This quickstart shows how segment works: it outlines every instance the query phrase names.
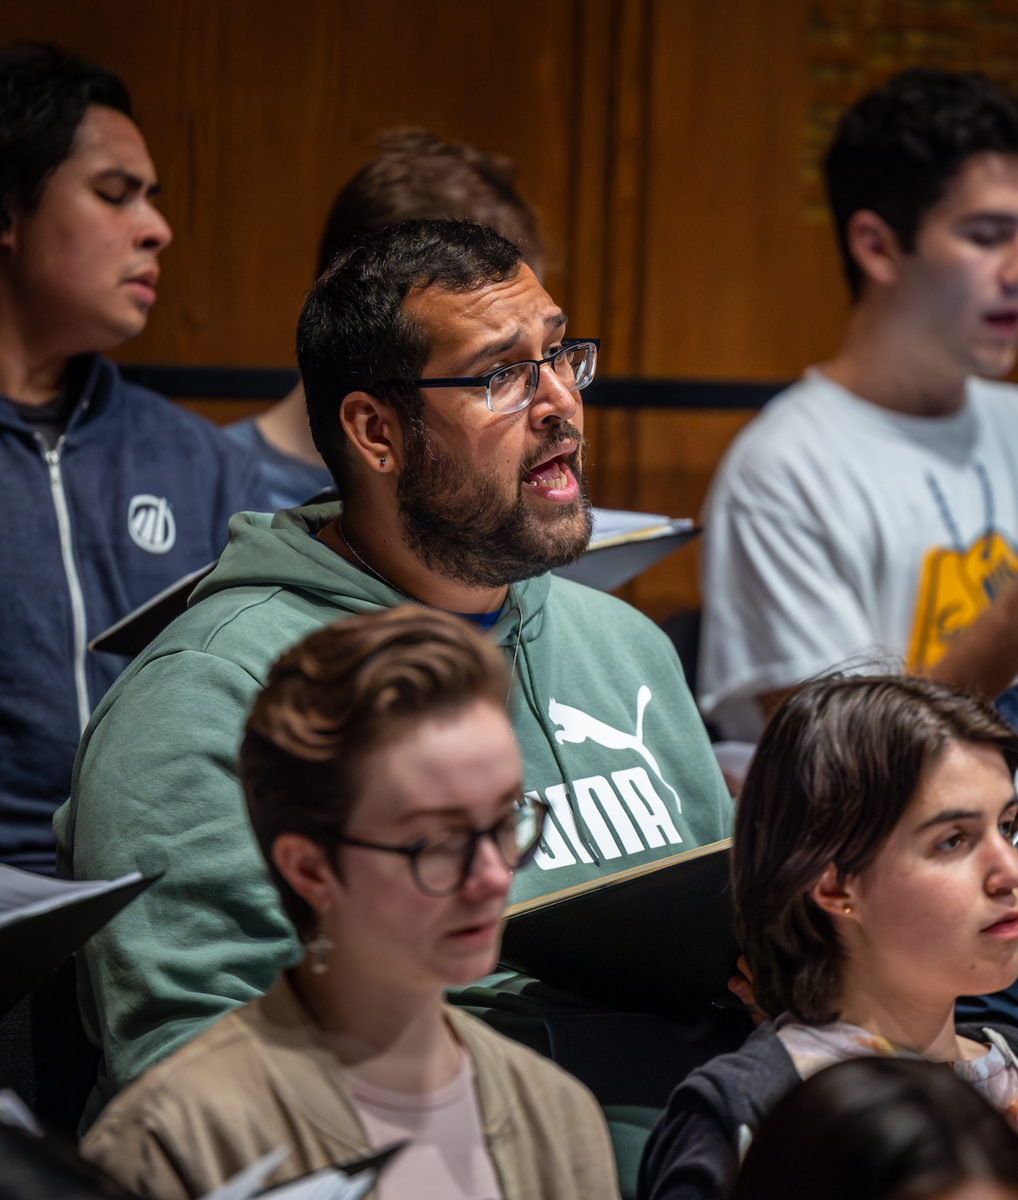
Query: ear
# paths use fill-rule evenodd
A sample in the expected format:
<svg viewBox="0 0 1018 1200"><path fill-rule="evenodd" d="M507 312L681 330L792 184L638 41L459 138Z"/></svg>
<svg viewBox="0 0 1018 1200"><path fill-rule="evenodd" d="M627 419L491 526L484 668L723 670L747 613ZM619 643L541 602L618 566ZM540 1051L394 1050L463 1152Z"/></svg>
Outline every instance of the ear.
<svg viewBox="0 0 1018 1200"><path fill-rule="evenodd" d="M849 250L860 269L867 279L880 286L888 287L898 282L900 264L903 254L897 236L884 219L874 212L864 209L851 214L846 230L846 238Z"/></svg>
<svg viewBox="0 0 1018 1200"><path fill-rule="evenodd" d="M354 451L373 472L398 472L404 464L404 444L398 419L391 408L372 394L360 391L347 394L341 403L340 422Z"/></svg>
<svg viewBox="0 0 1018 1200"><path fill-rule="evenodd" d="M319 916L331 911L334 905L334 892L338 882L324 851L321 847L304 836L292 833L283 833L276 837L272 846L271 855L273 863L294 892L309 904Z"/></svg>
<svg viewBox="0 0 1018 1200"><path fill-rule="evenodd" d="M839 879L835 865L830 863L810 890L809 895L817 905L831 916L844 918L852 915L855 909L855 889L851 879Z"/></svg>
<svg viewBox="0 0 1018 1200"><path fill-rule="evenodd" d="M0 212L0 224L7 216L7 224L0 232L0 246L12 251L16 251L18 242L18 218L16 212L10 212L6 214Z"/></svg>

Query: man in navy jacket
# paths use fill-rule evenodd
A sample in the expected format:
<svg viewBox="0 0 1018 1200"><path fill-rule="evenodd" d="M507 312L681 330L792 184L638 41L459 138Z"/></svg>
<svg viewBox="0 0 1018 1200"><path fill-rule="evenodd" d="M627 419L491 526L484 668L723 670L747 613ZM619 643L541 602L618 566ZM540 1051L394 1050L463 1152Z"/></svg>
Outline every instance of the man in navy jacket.
<svg viewBox="0 0 1018 1200"><path fill-rule="evenodd" d="M0 861L49 874L55 869L51 816L68 794L75 749L90 712L126 664L125 658L87 651L88 640L178 578L216 558L228 539L227 519L237 510L263 506L256 463L229 445L215 427L149 391L124 383L113 364L99 356L142 331L156 295L159 252L170 242L171 230L153 203L159 185L144 140L132 120L128 92L113 74L47 47L23 43L0 46L0 515Z"/></svg>

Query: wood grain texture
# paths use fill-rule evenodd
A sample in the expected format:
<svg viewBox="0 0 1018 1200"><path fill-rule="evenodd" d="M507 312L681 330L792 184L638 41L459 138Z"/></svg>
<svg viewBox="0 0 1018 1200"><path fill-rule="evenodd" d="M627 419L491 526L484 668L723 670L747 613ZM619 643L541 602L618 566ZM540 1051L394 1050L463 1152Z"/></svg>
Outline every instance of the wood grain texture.
<svg viewBox="0 0 1018 1200"><path fill-rule="evenodd" d="M804 216L802 166L808 93L810 0L479 0L469 5L456 0L197 0L38 0L0 10L0 35L45 38L109 65L125 78L165 187L163 206L175 232L150 328L120 351L124 361L292 365L294 321L312 275L321 223L336 190L369 158L379 132L412 124L513 157L521 191L537 209L550 254L548 287L570 314L572 332L603 337L603 370L651 377L790 378L834 348L847 307L828 227ZM719 455L749 414L603 410L587 412L592 490L595 503L695 516ZM696 552L691 547L663 562L626 590L627 597L655 616L697 603ZM217 420L241 409L198 401L191 405Z"/></svg>
<svg viewBox="0 0 1018 1200"><path fill-rule="evenodd" d="M269 365L292 364L294 321L312 276L321 225L335 192L371 156L374 140L383 130L412 125L507 154L519 163L519 188L537 209L551 252L550 285L560 293L569 172L573 4L515 0L511 22L499 4L442 1L348 0L164 0L159 5L126 0L42 0L0 14L0 35L45 38L109 65L126 79L164 186L162 206L174 230L175 241L162 257L165 275L148 330L122 350L124 360Z"/></svg>

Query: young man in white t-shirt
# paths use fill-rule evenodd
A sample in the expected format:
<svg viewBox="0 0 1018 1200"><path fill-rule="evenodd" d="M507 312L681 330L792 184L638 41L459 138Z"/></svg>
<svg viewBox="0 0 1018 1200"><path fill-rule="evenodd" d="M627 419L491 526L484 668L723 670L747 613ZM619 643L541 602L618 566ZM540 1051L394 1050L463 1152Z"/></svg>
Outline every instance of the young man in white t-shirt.
<svg viewBox="0 0 1018 1200"><path fill-rule="evenodd" d="M825 163L828 193L854 306L844 343L836 355L773 401L732 444L715 478L706 507L700 705L726 736L755 741L770 713L801 680L838 664L891 655L915 670L992 697L1004 691L1018 673L1018 557L1018 388L995 382L1014 365L1018 336L1018 104L982 77L918 68L895 77L844 114Z"/></svg>

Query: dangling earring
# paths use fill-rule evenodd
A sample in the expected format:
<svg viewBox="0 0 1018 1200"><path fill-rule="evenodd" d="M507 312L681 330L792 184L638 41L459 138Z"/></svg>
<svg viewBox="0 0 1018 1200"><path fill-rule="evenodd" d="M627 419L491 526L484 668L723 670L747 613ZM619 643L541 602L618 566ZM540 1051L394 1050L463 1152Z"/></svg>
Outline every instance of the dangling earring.
<svg viewBox="0 0 1018 1200"><path fill-rule="evenodd" d="M311 955L310 970L314 975L324 975L328 970L328 964L327 959L328 955L334 948L334 944L325 934L319 933L306 946L307 953Z"/></svg>

